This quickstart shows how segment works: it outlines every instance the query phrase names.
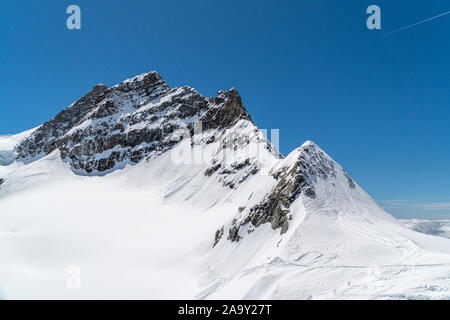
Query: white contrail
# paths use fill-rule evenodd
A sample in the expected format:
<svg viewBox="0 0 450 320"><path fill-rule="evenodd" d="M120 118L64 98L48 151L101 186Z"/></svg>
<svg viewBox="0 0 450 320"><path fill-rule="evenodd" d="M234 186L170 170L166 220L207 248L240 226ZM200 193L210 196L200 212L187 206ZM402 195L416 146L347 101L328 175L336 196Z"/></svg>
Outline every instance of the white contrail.
<svg viewBox="0 0 450 320"><path fill-rule="evenodd" d="M424 20L418 22L404 27L398 29L388 33L380 36L380 38L383 38L395 33L408 29L415 26L429 21L443 16L449 14L450 14L450 11L447 11L447 12L440 14Z"/></svg>

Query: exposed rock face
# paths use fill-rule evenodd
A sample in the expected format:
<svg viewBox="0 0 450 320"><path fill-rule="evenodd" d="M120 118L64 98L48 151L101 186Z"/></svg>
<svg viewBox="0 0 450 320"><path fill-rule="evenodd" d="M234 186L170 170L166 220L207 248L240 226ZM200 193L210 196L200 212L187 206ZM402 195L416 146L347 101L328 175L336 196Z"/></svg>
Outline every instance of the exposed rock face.
<svg viewBox="0 0 450 320"><path fill-rule="evenodd" d="M236 89L233 88L229 91L219 91L217 96L214 100L214 105L221 105L221 108L210 108L203 114L201 118L203 125L203 129L205 130L217 128L227 128L233 125L237 120L244 119L252 121L250 116L245 108L239 95Z"/></svg>
<svg viewBox="0 0 450 320"><path fill-rule="evenodd" d="M201 120L204 131L212 129L227 129L241 119L251 120L236 90L220 91L215 99L206 98L190 87L170 89L157 72L151 72L123 82L111 88L101 85L95 86L92 91L36 130L33 134L16 147L17 159L24 161L31 161L44 156L58 149L63 159L69 161L75 171L96 174L105 173L121 165L137 163L146 157L163 152L173 147L178 142L173 140L173 133L177 130L182 129L193 133L195 121Z"/></svg>
<svg viewBox="0 0 450 320"><path fill-rule="evenodd" d="M61 112L51 120L45 123L29 137L16 147L16 151L18 154L18 158L24 158L28 157L32 158L50 153L58 147L58 138L64 135L73 127L80 122L87 113L91 111L97 100L107 89L107 87L103 85L96 85L90 92L70 106Z"/></svg>
<svg viewBox="0 0 450 320"><path fill-rule="evenodd" d="M356 186L353 180L348 174L346 171L343 171L344 174L346 178L351 189L357 188L356 187Z"/></svg>
<svg viewBox="0 0 450 320"><path fill-rule="evenodd" d="M0 179L0 187L5 181L5 180L1 178Z"/></svg>
<svg viewBox="0 0 450 320"><path fill-rule="evenodd" d="M230 229L228 238L232 241L237 241L240 239L239 232L242 227L250 223L255 228L267 223L271 224L272 230L281 229L281 235L288 230L289 224L290 205L302 194L310 198L315 198L314 182L319 178L326 180L331 177L336 177L335 166L315 144L308 143L298 149L298 155L295 161L272 172L272 176L278 181L274 188L265 197L260 203L254 206L244 213L243 218L234 221Z"/></svg>

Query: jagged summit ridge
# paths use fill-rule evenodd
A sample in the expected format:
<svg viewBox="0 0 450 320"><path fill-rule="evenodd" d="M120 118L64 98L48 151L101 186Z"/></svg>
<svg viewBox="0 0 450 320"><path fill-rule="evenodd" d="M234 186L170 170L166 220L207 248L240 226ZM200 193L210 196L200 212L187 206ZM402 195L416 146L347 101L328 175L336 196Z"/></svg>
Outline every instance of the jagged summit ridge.
<svg viewBox="0 0 450 320"><path fill-rule="evenodd" d="M17 159L27 162L38 159L58 149L63 159L69 161L75 171L90 173L103 173L124 165L136 163L151 155L163 152L173 147L177 143L172 140L173 133L180 129L192 132L196 121L202 121L203 130L223 130L230 127L241 119L252 121L238 93L234 88L228 91L219 91L216 98L206 98L190 87L170 88L157 72L149 72L124 81L110 88L100 84L95 86L90 92L43 125L16 147Z"/></svg>

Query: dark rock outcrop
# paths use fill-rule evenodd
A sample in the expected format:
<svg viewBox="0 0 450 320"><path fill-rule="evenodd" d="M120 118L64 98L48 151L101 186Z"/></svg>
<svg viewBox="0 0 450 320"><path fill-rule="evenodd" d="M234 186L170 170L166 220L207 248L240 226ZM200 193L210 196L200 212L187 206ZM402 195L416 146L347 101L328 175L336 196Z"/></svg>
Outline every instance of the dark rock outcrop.
<svg viewBox="0 0 450 320"><path fill-rule="evenodd" d="M224 228L222 225L222 228L216 231L214 244L213 245L214 248L221 239L224 233Z"/></svg>
<svg viewBox="0 0 450 320"><path fill-rule="evenodd" d="M61 112L51 120L45 123L40 127L29 137L23 141L20 145L15 148L19 159L24 158L34 158L43 154L48 154L55 150L58 146L57 139L65 134L74 126L79 123L88 112L91 111L96 102L105 92L108 88L105 86L100 84L93 87L93 88L89 93Z"/></svg>
<svg viewBox="0 0 450 320"><path fill-rule="evenodd" d="M202 115L201 120L203 124L203 129L205 130L217 128L228 128L241 119L252 121L250 116L245 108L239 95L236 89L233 88L228 91L219 91L217 96L214 100L214 104L219 107L210 108Z"/></svg>

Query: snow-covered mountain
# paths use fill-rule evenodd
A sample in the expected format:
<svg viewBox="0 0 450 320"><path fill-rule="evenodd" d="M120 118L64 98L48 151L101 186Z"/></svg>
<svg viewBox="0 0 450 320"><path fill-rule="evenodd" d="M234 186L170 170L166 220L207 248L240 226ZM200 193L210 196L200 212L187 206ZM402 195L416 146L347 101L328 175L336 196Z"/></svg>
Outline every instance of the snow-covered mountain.
<svg viewBox="0 0 450 320"><path fill-rule="evenodd" d="M377 205L337 163L313 142L307 142L286 157L282 156L253 122L236 90L220 91L216 98L206 98L190 87L170 88L155 71L125 81L110 88L98 84L85 96L39 127L18 135L0 137L0 298L92 298L265 299L331 299L450 298L450 240L416 232L405 227ZM69 266L77 266L80 270L81 288L74 290L67 287Z"/></svg>

